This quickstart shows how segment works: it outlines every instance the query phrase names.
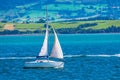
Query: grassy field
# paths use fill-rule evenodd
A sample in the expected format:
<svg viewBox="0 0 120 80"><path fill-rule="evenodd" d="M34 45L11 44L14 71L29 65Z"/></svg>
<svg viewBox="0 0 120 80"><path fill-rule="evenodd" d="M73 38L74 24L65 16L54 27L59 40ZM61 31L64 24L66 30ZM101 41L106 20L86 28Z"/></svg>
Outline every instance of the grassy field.
<svg viewBox="0 0 120 80"><path fill-rule="evenodd" d="M84 29L91 29L89 28L94 29L105 29L113 25L117 27L119 26L120 28L120 20L97 20L95 21L81 21L67 22L61 22L51 23L49 24L55 28L55 29L66 28L75 28L79 26L80 25L88 23L97 23L97 25L95 26L91 26ZM20 31L24 31L28 30L33 31L39 29L44 30L45 28L44 27L44 23L34 23L26 24L14 23L16 27L16 29ZM3 31L3 26L6 24L12 24L10 23L0 23L0 31Z"/></svg>
<svg viewBox="0 0 120 80"><path fill-rule="evenodd" d="M33 31L37 29L44 29L43 24L31 23L33 24L14 24L16 25L16 29L22 31L28 30Z"/></svg>
<svg viewBox="0 0 120 80"><path fill-rule="evenodd" d="M120 20L104 20L100 21L93 21L99 24L93 27L92 26L88 28L97 29L105 29L113 25L113 26L120 27Z"/></svg>
<svg viewBox="0 0 120 80"><path fill-rule="evenodd" d="M120 27L120 20L97 20L95 21L81 21L71 22L67 22L55 23L51 24L53 27L58 28L75 28L79 26L80 25L88 23L97 23L97 25L95 26L91 26L84 29L105 29L113 25L113 26Z"/></svg>
<svg viewBox="0 0 120 80"><path fill-rule="evenodd" d="M98 5L94 5L90 6L92 5L77 4L76 5L72 4L55 4L57 5L53 4L49 4L48 7L49 16L56 18L58 18L58 16L56 16L57 14L62 15L66 13L67 12L63 13L65 12L60 13L60 11L66 10L64 11L70 11L70 13L71 11L70 16L78 16L78 13L76 13L82 9L85 10L86 15L87 14L91 14L90 13L94 15L93 13L96 13L96 11L99 11L105 8L106 7L108 6L104 4L101 5L97 4ZM43 11L47 8L46 7L44 4L41 9L42 10L38 10L32 9L34 10L29 10L27 11L27 16L29 16L33 18L36 17L45 17L45 11ZM24 16L25 18L26 16L26 15Z"/></svg>
<svg viewBox="0 0 120 80"><path fill-rule="evenodd" d="M53 4L49 4L48 6L49 10L72 10L73 11L81 9L84 7L85 8L89 8L90 6L90 5L76 4L77 5L69 4L57 4L56 6ZM98 5L100 4L96 5L91 5L98 10L99 8L103 8L107 6L106 4ZM43 6L43 10L44 9L47 7Z"/></svg>

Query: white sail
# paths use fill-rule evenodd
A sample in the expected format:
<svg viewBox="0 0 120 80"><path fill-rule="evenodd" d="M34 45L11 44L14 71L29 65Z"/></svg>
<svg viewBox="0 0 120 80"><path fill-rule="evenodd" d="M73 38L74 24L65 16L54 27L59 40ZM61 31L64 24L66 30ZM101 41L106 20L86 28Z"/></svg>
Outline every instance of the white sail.
<svg viewBox="0 0 120 80"><path fill-rule="evenodd" d="M54 45L50 56L56 58L64 59L63 58L63 54L62 49L59 42L57 35L54 29L53 28L54 34Z"/></svg>
<svg viewBox="0 0 120 80"><path fill-rule="evenodd" d="M48 56L48 27L47 25L45 37L43 44L43 45L39 54L39 56Z"/></svg>

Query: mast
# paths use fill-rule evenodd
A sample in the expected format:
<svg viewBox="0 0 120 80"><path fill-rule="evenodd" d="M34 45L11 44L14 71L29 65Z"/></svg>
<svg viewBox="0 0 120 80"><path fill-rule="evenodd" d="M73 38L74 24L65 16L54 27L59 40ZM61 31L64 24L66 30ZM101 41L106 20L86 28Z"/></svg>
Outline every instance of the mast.
<svg viewBox="0 0 120 80"><path fill-rule="evenodd" d="M48 26L48 7L46 3L46 31L50 32L49 31ZM48 37L47 39L47 54L48 54ZM48 34L48 36L49 36L49 35ZM47 55L47 56L48 56L48 55Z"/></svg>
<svg viewBox="0 0 120 80"><path fill-rule="evenodd" d="M46 24L45 28L46 26L46 31L44 40L41 50L39 54L39 56L37 56L37 58L42 57L47 57L48 59L48 31L49 33L48 28L48 13L47 4L46 7Z"/></svg>
<svg viewBox="0 0 120 80"><path fill-rule="evenodd" d="M46 28L48 28L48 6L46 4Z"/></svg>

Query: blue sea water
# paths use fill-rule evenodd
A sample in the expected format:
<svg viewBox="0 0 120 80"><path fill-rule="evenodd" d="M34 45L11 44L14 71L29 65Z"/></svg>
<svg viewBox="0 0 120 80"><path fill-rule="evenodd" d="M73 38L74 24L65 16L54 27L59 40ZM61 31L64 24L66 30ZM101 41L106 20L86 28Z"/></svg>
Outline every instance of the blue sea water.
<svg viewBox="0 0 120 80"><path fill-rule="evenodd" d="M64 68L60 69L47 68L41 69L24 69L23 67L25 62L35 60L35 56L37 56L39 52L42 45L43 39L44 39L44 35L28 35L4 36L0 36L0 80L120 80L120 34L69 34L63 35L58 35L64 54L65 64ZM53 44L54 38L53 40L53 35L50 35L49 39L49 53L51 49Z"/></svg>

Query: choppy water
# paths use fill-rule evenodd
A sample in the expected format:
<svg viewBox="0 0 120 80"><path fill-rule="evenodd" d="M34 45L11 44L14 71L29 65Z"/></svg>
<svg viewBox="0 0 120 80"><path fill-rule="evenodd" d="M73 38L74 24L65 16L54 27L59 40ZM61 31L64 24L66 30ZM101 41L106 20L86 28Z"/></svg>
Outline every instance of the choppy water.
<svg viewBox="0 0 120 80"><path fill-rule="evenodd" d="M63 69L54 69L50 68L46 69L23 69L24 64L27 60L28 61L34 60L36 55L38 55L39 52L42 45L43 40L44 36L42 35L36 35L16 36L0 36L0 80L120 80L120 34L86 34L74 35L70 34L72 35L59 35L60 42L63 49L65 60L65 65ZM50 51L53 43L53 36L51 35L49 39L50 39L49 44L49 53Z"/></svg>

